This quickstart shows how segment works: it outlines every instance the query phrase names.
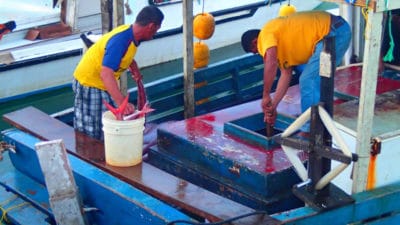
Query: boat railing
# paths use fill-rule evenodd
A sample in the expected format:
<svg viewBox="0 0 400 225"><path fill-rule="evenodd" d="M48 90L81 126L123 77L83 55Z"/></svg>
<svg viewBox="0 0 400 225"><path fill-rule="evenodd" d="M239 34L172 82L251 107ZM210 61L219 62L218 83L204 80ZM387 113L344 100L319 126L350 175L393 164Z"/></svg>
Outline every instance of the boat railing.
<svg viewBox="0 0 400 225"><path fill-rule="evenodd" d="M195 83L194 81L195 109L195 114L200 115L218 110L227 107L251 101L262 97L263 81L263 62L261 56L250 54L240 56L212 64L204 68L198 69L194 71ZM152 108L157 110L147 115L147 122L159 123L171 120L180 120L184 119L184 81L183 72L175 75L145 84L146 91L148 100ZM72 120L72 109L68 109L60 113L52 115L67 123L71 124ZM137 87L129 89L130 96L129 101L133 103L137 102ZM295 73L292 84L297 84L298 76Z"/></svg>
<svg viewBox="0 0 400 225"><path fill-rule="evenodd" d="M259 2L250 4L216 11L212 12L209 13L213 15L216 24L221 24L245 18L251 17L256 13L259 8L263 7L267 4L264 0ZM159 32L154 36L154 39L161 38L172 35L178 34L183 32L183 28L181 25L180 27L174 28ZM274 0L270 3L272 4L280 2L281 1L275 0Z"/></svg>

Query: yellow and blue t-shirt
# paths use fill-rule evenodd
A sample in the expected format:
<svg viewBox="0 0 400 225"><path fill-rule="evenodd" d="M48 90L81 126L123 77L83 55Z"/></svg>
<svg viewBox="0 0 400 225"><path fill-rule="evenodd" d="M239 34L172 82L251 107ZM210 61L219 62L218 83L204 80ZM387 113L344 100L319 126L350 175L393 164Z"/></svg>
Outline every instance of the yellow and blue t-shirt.
<svg viewBox="0 0 400 225"><path fill-rule="evenodd" d="M74 77L81 85L106 90L101 78L100 74L102 66L110 67L114 72L115 79L119 79L120 75L128 68L135 56L137 49L138 43L135 43L132 25L121 25L103 36L94 44L89 48L82 58L74 72Z"/></svg>
<svg viewBox="0 0 400 225"><path fill-rule="evenodd" d="M259 54L264 57L267 50L268 49L275 46L277 47L277 53L278 63L280 68L286 68L306 63L313 53L317 43L325 37L330 31L330 14L323 11L314 11L310 12L301 12L295 13L287 17L279 17L271 20L262 28L258 37L257 44Z"/></svg>

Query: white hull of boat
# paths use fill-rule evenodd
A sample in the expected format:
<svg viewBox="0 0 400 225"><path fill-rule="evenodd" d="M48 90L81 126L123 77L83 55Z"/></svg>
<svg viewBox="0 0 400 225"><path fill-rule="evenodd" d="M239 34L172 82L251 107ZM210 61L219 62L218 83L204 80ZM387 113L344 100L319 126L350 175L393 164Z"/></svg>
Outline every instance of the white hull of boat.
<svg viewBox="0 0 400 225"><path fill-rule="evenodd" d="M0 81L8 86L0 88L0 103L5 101L67 85L71 82L74 69L79 60L83 45L79 38L81 32L93 31L98 34L101 29L101 22L99 1L92 0L80 2L80 7L88 10L79 10L78 32L72 36L51 40L44 40L30 41L23 39L29 26L24 20L23 30L19 30L17 21L17 29L12 33L5 35L1 41L0 50ZM259 28L268 20L277 16L280 3L260 6L252 16L247 17L243 16L250 13L250 10L233 11L227 14L215 17L217 25L213 36L205 42L211 50L238 43L243 32L248 29ZM182 32L176 32L171 35L167 35L142 43L135 58L141 68L150 66L180 58L183 54L183 37ZM182 3L159 6L165 16L163 24L159 34L178 29L182 27ZM265 2L258 0L243 0L239 1L225 0L205 1L204 11L214 13L229 9L236 9L251 4L259 4ZM149 4L147 0L129 2L133 13L125 17L125 23L133 23L137 11ZM298 11L306 10L315 8L321 2L317 0L310 0L306 1L294 0L290 3L295 5ZM64 57L58 57L57 60L46 61L46 59L66 53L75 52L74 56ZM203 6L194 1L194 14L200 13ZM39 63L27 63L28 66L24 66L25 62L30 62L41 59ZM242 16L243 18L235 20L232 18ZM54 19L54 14L49 20ZM218 23L224 19L225 22ZM2 18L6 20L10 18Z"/></svg>

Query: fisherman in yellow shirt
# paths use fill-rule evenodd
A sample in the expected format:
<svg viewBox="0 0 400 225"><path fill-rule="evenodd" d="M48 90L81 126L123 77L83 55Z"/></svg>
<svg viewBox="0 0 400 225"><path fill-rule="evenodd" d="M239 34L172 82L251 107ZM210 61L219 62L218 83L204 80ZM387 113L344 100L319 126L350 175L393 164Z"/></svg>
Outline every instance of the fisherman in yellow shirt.
<svg viewBox="0 0 400 225"><path fill-rule="evenodd" d="M122 73L131 66L133 79L141 76L139 69L134 58L140 42L152 39L160 27L165 15L156 6L146 6L139 12L134 23L130 25L121 25L103 36L86 51L74 72L73 89L75 95L74 100L74 128L92 137L102 140L103 136L101 119L103 114L107 109L103 102L111 103L114 107L118 107L122 104L125 97L119 89L117 81ZM134 112L135 108L133 104L128 103L123 114L130 114Z"/></svg>
<svg viewBox="0 0 400 225"><path fill-rule="evenodd" d="M243 49L247 52L258 53L263 57L264 65L264 83L262 103L262 107L264 114L264 121L270 124L274 124L277 116L276 108L286 93L289 86L292 75L292 71L294 67L304 64L299 80L301 100L301 108L302 112L306 111L309 107L319 102L320 98L320 77L319 73L320 61L320 54L323 49L323 38L330 36L335 36L335 41L336 63L339 65L345 53L349 46L351 38L351 30L349 25L342 17L329 14L328 12L322 11L308 11L306 12L298 12L282 17L278 17L267 22L264 27L260 30L255 29L246 31L242 36L241 41ZM281 73L273 99L270 95L271 88L276 76L278 67ZM302 132L309 132L309 123L302 127Z"/></svg>

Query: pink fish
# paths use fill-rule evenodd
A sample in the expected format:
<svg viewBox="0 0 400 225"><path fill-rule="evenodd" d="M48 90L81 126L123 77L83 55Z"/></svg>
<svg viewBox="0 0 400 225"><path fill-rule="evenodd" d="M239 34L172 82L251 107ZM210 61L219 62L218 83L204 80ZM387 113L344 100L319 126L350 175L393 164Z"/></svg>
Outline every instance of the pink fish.
<svg viewBox="0 0 400 225"><path fill-rule="evenodd" d="M148 104L147 102L146 102L143 107L142 110L138 110L133 113L129 115L123 116L123 120L131 120L143 117L146 114L155 110L156 109L151 108Z"/></svg>
<svg viewBox="0 0 400 225"><path fill-rule="evenodd" d="M144 86L143 84L142 77L140 76L134 76L134 78L137 84L137 109L141 111L147 101L147 99ZM129 70L133 75L134 73L135 64L131 64L129 67Z"/></svg>
<svg viewBox="0 0 400 225"><path fill-rule="evenodd" d="M103 102L107 108L109 110L113 113L117 120L123 120L123 114L128 103L129 95L129 93L124 99L121 105L117 108L115 108L105 101L103 99Z"/></svg>
<svg viewBox="0 0 400 225"><path fill-rule="evenodd" d="M109 110L113 113L117 120L131 120L142 117L146 114L150 112L155 111L148 104L144 86L142 81L142 77L140 76L134 76L134 78L137 84L137 111L130 115L128 115L124 116L123 113L127 105L129 97L129 95L125 97L124 101L123 102L117 109L111 106L111 105L104 101L104 103ZM132 63L129 67L130 72L133 74L134 72L135 64Z"/></svg>

